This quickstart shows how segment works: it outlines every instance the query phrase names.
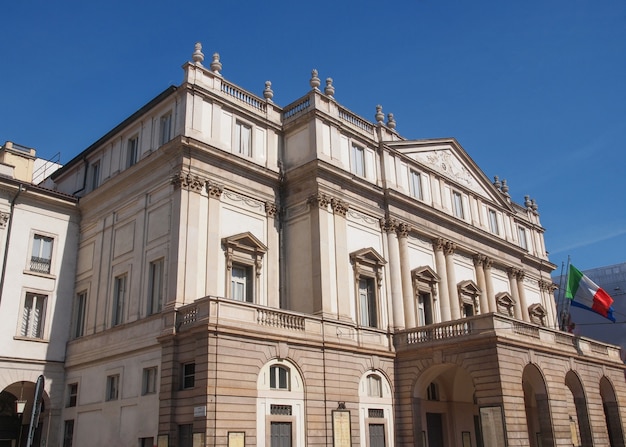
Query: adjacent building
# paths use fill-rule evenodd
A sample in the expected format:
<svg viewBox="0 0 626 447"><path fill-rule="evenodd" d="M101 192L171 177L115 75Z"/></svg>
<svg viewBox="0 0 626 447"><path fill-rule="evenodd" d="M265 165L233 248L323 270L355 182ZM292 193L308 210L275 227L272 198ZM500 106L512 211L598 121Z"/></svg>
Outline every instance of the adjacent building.
<svg viewBox="0 0 626 447"><path fill-rule="evenodd" d="M558 331L551 273L555 267L547 257L536 201L526 197L521 205L512 200L505 180L489 180L455 139L408 140L398 133L394 117L376 106L373 123L338 103L331 78L321 81L314 69L305 95L284 107L275 104L270 81L260 97L224 79L219 54L206 66L198 43L180 85L167 89L56 172L44 184L63 196L80 197L80 232L68 330L62 420L55 430L63 445L216 446L501 446L624 445L624 422L619 406L626 398L623 367L617 347Z"/></svg>
<svg viewBox="0 0 626 447"><path fill-rule="evenodd" d="M31 418L36 384L40 375L45 378L43 390L43 411L31 435L36 445L44 445L41 440L46 440L48 445L60 445L58 427L62 425L61 414L65 384L64 359L70 324L80 220L76 197L35 185L32 181L39 168L50 169L50 164L37 158L35 150L7 141L0 149L0 280L0 446L25 445Z"/></svg>

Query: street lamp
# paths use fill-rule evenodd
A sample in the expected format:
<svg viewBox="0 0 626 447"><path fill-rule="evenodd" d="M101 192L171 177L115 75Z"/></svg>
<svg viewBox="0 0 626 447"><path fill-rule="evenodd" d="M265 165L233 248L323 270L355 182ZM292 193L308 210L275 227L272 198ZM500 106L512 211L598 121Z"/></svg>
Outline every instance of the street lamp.
<svg viewBox="0 0 626 447"><path fill-rule="evenodd" d="M21 384L20 397L16 402L16 413L21 416L24 413L27 401L23 399L23 386L24 382L22 380Z"/></svg>

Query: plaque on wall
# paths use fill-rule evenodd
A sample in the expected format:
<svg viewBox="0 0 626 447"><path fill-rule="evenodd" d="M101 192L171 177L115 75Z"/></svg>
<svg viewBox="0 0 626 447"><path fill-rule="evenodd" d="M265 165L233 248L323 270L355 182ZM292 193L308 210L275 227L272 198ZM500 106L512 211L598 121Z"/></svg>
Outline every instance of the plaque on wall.
<svg viewBox="0 0 626 447"><path fill-rule="evenodd" d="M228 447L245 447L245 432L228 432Z"/></svg>
<svg viewBox="0 0 626 447"><path fill-rule="evenodd" d="M169 447L169 436L166 434L162 435L158 435L157 440L157 446L160 447Z"/></svg>
<svg viewBox="0 0 626 447"><path fill-rule="evenodd" d="M333 410L332 414L333 426L333 447L351 447L350 415L350 410Z"/></svg>

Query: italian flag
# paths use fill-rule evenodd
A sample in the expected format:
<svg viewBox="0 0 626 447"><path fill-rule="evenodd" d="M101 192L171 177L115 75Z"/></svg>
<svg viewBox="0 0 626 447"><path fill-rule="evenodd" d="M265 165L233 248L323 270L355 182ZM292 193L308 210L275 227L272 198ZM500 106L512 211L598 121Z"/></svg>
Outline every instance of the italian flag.
<svg viewBox="0 0 626 447"><path fill-rule="evenodd" d="M589 310L597 313L614 322L615 322L612 305L614 301L607 293L590 279L572 265L570 266L565 297L571 300L571 305Z"/></svg>

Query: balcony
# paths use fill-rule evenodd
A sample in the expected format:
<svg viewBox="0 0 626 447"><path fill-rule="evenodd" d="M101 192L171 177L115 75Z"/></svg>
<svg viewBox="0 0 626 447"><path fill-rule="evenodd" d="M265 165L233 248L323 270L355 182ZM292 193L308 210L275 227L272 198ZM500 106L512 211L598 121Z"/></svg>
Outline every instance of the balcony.
<svg viewBox="0 0 626 447"><path fill-rule="evenodd" d="M332 345L387 352L391 350L391 334L384 329L359 327L353 322L340 321L333 317L329 318L322 316L304 314L277 309L216 297L206 297L197 300L193 303L163 314L163 334L184 334L207 326L225 332L246 334L246 336L283 341L306 342L307 344Z"/></svg>
<svg viewBox="0 0 626 447"><path fill-rule="evenodd" d="M588 357L621 363L620 350L619 346L610 345L550 328L524 322L499 314L485 314L455 321L435 324L413 329L399 331L394 334L394 344L397 352L404 352L424 348L443 347L450 344L476 343L483 339L485 343L494 342L521 346L538 350L557 350L562 354Z"/></svg>

